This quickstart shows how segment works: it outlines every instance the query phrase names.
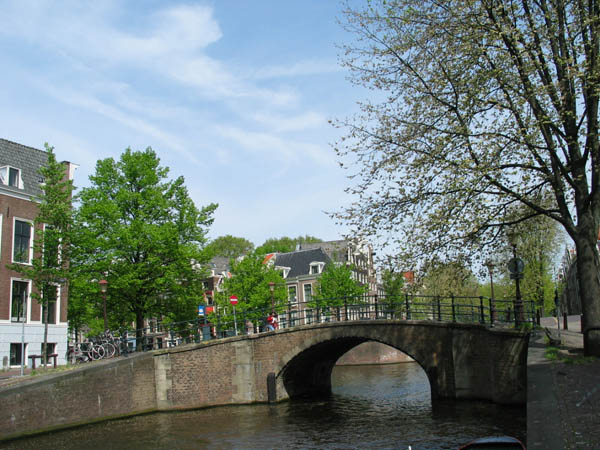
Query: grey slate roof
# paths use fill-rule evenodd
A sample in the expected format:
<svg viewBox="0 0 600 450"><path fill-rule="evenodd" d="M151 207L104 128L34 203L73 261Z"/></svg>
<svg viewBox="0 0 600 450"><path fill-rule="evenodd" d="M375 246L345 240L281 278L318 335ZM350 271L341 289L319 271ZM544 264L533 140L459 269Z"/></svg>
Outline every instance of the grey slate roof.
<svg viewBox="0 0 600 450"><path fill-rule="evenodd" d="M346 262L346 255L348 248L350 244L347 240L335 240L333 241L327 241L316 243L305 243L301 244L301 249L311 249L320 248L333 260L337 262Z"/></svg>
<svg viewBox="0 0 600 450"><path fill-rule="evenodd" d="M325 254L321 248L317 248L318 249L303 250L287 253L281 253L276 255L275 265L278 266L291 268L287 278L291 278L304 275L308 275L310 271L310 263L315 262L323 262L326 264L332 260Z"/></svg>
<svg viewBox="0 0 600 450"><path fill-rule="evenodd" d="M21 176L23 181L24 189L22 189L2 184L0 186L4 191L12 191L20 196L25 195L35 197L39 196L42 192L40 187L41 177L38 171L40 167L47 163L47 155L46 151L26 146L0 138L0 166L8 165L21 170Z"/></svg>

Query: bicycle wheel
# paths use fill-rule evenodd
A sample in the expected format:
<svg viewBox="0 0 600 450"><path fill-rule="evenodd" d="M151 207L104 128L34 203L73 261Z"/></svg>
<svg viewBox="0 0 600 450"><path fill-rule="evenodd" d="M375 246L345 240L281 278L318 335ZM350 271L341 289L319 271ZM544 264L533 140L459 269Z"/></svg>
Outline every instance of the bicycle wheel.
<svg viewBox="0 0 600 450"><path fill-rule="evenodd" d="M108 342L104 342L101 346L103 347L104 351L104 357L107 358L111 358L115 356L116 350L115 346L112 343Z"/></svg>
<svg viewBox="0 0 600 450"><path fill-rule="evenodd" d="M103 346L99 345L93 344L89 354L92 360L98 360L104 358L105 354L105 350Z"/></svg>

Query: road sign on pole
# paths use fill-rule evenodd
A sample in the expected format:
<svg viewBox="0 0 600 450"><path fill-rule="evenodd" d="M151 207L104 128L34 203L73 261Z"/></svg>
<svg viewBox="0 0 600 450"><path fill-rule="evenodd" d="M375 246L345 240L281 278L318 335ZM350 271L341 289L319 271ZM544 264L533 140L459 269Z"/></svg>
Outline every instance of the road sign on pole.
<svg viewBox="0 0 600 450"><path fill-rule="evenodd" d="M205 312L205 306L203 305L198 305L198 315L200 316L204 316Z"/></svg>
<svg viewBox="0 0 600 450"><path fill-rule="evenodd" d="M231 305L236 305L238 303L238 299L235 295L231 295L233 296L230 296L230 301Z"/></svg>

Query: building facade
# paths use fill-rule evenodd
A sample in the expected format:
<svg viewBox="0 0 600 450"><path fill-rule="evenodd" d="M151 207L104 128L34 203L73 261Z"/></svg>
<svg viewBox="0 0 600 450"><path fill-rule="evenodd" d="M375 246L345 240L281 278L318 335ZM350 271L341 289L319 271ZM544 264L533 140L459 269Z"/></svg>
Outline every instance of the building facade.
<svg viewBox="0 0 600 450"><path fill-rule="evenodd" d="M0 139L0 357L3 369L21 366L22 361L27 365L32 364L29 355L41 355L45 325L43 321L44 313L42 304L32 298L33 283L17 272L7 268L7 264L15 264L31 265L33 257L33 246L34 240L41 227L33 225L38 212L38 204L36 200L42 192L41 186L44 181L39 173L39 169L47 162L47 152ZM67 337L68 333L67 312L68 288L58 286L43 294L51 296L53 301L48 301L48 353L58 353L58 363L64 363L67 350ZM66 177L72 178L75 165L65 162Z"/></svg>

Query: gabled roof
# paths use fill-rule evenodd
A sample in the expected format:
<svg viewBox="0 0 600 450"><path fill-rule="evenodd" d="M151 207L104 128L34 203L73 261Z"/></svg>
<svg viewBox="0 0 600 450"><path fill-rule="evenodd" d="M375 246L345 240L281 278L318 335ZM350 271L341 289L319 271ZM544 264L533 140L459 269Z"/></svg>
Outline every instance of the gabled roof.
<svg viewBox="0 0 600 450"><path fill-rule="evenodd" d="M40 183L43 182L39 173L39 168L46 164L48 159L48 155L45 151L23 145L0 138L0 166L4 166L8 165L21 170L21 176L23 183L23 189L11 186L0 184L0 188L5 191L11 191L20 196L38 197L42 193Z"/></svg>
<svg viewBox="0 0 600 450"><path fill-rule="evenodd" d="M286 278L291 278L304 275L308 275L310 272L310 264L316 262L322 262L326 264L330 262L331 260L320 247L316 249L303 250L287 253L276 254L275 265L281 267L287 267L291 268Z"/></svg>
<svg viewBox="0 0 600 450"><path fill-rule="evenodd" d="M349 241L345 240L336 240L332 241L327 241L315 243L305 243L301 244L301 248L306 250L319 248L323 250L332 260L339 262L344 262L346 259L346 254L350 245L351 245Z"/></svg>

